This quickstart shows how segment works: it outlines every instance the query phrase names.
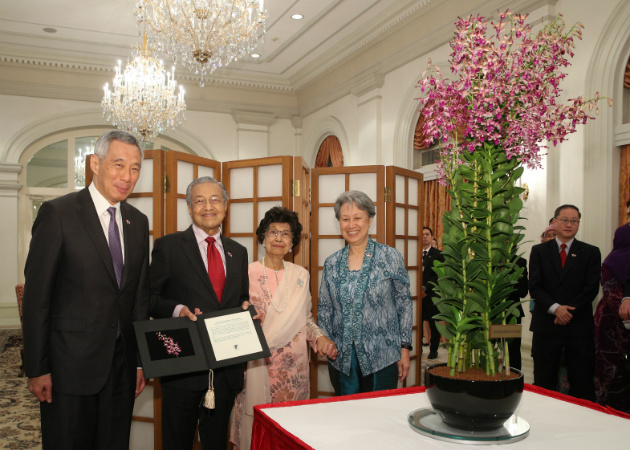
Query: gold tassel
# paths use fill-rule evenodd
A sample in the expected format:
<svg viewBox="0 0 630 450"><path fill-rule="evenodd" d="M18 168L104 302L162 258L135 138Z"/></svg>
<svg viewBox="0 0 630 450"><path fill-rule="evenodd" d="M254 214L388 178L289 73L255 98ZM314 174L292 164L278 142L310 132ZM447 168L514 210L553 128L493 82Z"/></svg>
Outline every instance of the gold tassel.
<svg viewBox="0 0 630 450"><path fill-rule="evenodd" d="M214 409L215 407L215 397L213 385L213 372L212 368L209 372L209 388L205 395L204 399L203 406L208 409Z"/></svg>

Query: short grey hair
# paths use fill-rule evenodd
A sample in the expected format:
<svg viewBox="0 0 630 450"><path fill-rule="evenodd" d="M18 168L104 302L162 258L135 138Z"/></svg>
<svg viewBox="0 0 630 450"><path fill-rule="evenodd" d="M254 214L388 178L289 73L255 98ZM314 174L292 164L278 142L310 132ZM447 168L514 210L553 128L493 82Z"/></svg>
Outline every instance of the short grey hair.
<svg viewBox="0 0 630 450"><path fill-rule="evenodd" d="M220 182L209 176L204 176L196 179L191 182L188 186L186 190L186 201L188 205L192 205L192 197L191 193L192 189L195 185L207 183L213 183L219 185L222 191L222 195L224 200L224 204L227 204L229 197L228 193L224 185Z"/></svg>
<svg viewBox="0 0 630 450"><path fill-rule="evenodd" d="M99 161L103 161L107 156L111 142L116 140L128 144L133 145L138 148L139 153L142 161L144 156L138 139L133 135L127 132L119 130L111 130L102 134L95 143L94 154L98 157Z"/></svg>
<svg viewBox="0 0 630 450"><path fill-rule="evenodd" d="M342 193L339 197L338 197L334 205L334 211L336 219L340 220L340 211L341 207L347 204L351 205L354 204L360 209L366 212L369 218L375 217L376 209L372 200L364 192L353 190Z"/></svg>

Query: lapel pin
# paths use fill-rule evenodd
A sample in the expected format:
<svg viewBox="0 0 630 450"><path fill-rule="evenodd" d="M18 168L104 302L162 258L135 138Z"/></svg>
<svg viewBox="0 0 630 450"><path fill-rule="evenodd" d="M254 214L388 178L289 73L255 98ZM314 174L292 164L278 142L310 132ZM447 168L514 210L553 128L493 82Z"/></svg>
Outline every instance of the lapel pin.
<svg viewBox="0 0 630 450"><path fill-rule="evenodd" d="M229 252L227 252L228 256L231 257L232 257L232 254Z"/></svg>
<svg viewBox="0 0 630 450"><path fill-rule="evenodd" d="M130 220L127 219L125 220L128 226L129 225L131 224Z"/></svg>
<svg viewBox="0 0 630 450"><path fill-rule="evenodd" d="M571 255L572 257L576 257L577 255L572 253Z"/></svg>

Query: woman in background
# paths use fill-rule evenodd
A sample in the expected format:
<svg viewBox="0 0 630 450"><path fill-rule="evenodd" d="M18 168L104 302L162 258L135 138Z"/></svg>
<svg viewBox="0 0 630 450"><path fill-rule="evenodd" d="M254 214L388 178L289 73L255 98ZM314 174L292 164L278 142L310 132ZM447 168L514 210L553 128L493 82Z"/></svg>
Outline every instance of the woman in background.
<svg viewBox="0 0 630 450"><path fill-rule="evenodd" d="M330 256L325 261L319 293L318 323L321 328L334 342L338 350L337 358L329 361L329 374L336 395L343 395L396 388L399 381L403 381L409 373L412 330L412 307L408 275L402 255L395 249L372 240L369 236L369 229L375 214L375 205L365 193L357 191L348 191L340 195L334 206L335 216L339 220L341 233L348 245Z"/></svg>
<svg viewBox="0 0 630 450"><path fill-rule="evenodd" d="M630 414L630 369L624 356L628 347L628 332L619 316L619 308L621 303L623 287L627 279L630 262L630 224L624 224L615 231L612 250L603 262L601 271L603 294L601 299L597 305L594 317L595 327L595 353L596 359L595 378L596 398L597 402Z"/></svg>
<svg viewBox="0 0 630 450"><path fill-rule="evenodd" d="M311 297L309 287L309 273L303 267L284 261L284 257L300 242L302 227L295 212L279 207L275 207L267 211L256 232L259 243L265 246L265 256L260 260L248 265L250 301L254 306L261 321L264 335L271 352L271 357L248 362L245 378L245 386L236 399L231 434L231 440L237 449L246 450L250 449L253 420L253 406L260 404L309 399L310 395L308 342L316 352L333 359L337 356L335 346L316 325L311 314Z"/></svg>

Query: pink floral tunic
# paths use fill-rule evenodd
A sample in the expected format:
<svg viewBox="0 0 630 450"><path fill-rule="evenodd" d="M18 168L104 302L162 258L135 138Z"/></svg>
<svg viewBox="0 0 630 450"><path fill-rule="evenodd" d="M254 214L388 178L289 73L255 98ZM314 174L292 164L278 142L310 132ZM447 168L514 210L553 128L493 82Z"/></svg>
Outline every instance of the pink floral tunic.
<svg viewBox="0 0 630 450"><path fill-rule="evenodd" d="M317 339L324 334L315 323L310 310L310 295L306 321L306 325L294 336L292 340L282 347L270 348L271 357L267 358L266 363L269 376L269 391L272 403L308 399L310 394L309 375L309 353L307 341L314 347ZM250 301L255 307L263 324L267 314L274 307L270 302L261 262L257 261L250 264L248 269L250 290L249 289ZM246 393L246 388L236 397L231 433L231 440L239 449L240 439L240 427L243 410L243 404ZM277 289L287 290L284 278L285 271L280 269L277 273L267 267L266 271L269 292L273 295ZM308 290L309 274L303 267L294 266L302 272L298 283L305 283ZM291 296L294 286L288 285L289 303L295 298ZM275 305L278 310L282 310L284 303Z"/></svg>

